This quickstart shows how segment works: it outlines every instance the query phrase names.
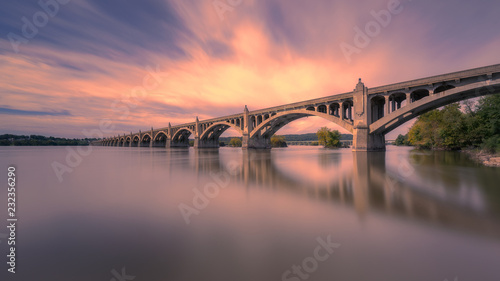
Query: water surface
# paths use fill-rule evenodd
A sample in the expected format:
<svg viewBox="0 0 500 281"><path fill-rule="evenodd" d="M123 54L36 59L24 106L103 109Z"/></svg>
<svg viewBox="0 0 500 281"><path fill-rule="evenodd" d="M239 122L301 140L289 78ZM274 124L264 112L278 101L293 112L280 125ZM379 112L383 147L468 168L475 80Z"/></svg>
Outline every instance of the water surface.
<svg viewBox="0 0 500 281"><path fill-rule="evenodd" d="M111 280L123 270L133 280L428 280L500 280L500 169L480 166L458 152L422 152L390 146L384 153L353 153L349 149L327 150L316 147L291 147L266 151L246 151L230 148L214 150L95 147L79 161L68 155L68 147L0 147L1 181L6 182L8 165L13 164L17 167L18 227L17 274L8 274L4 261L0 274L1 280ZM319 244L318 239L330 240L341 245L323 261L317 261L316 267L310 260ZM73 167L58 180L53 168L55 162L67 165L67 157ZM6 188L1 188L1 220L6 224ZM304 259L311 272L293 273L293 266L303 266ZM7 253L6 240L2 239L0 246L4 260Z"/></svg>

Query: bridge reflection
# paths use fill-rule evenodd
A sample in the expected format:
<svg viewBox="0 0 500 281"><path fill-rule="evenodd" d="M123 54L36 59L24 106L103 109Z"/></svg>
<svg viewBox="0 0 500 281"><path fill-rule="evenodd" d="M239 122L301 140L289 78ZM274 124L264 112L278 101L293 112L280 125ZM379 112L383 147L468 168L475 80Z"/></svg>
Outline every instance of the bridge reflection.
<svg viewBox="0 0 500 281"><path fill-rule="evenodd" d="M456 190L445 187L437 190L412 181L412 178L428 177L429 162L436 161L435 155L423 155L417 152L410 153L409 159L414 163L407 162L402 165L386 165L386 157L392 157L383 152L370 153L352 152L346 149L331 153L313 153L306 157L286 156L283 150L241 150L239 156L235 160L235 155L224 150L215 149L197 150L166 150L169 170L189 167L195 170L200 177L212 173L224 173L231 178L230 188L237 186L246 188L248 194L257 189L289 193L315 200L343 205L352 208L362 219L371 213L376 213L434 225L477 234L500 238L500 221L490 214L499 206L486 206L488 202L482 202L484 206L477 208L477 202L466 202L456 199ZM432 181L438 183L450 180L447 178L437 178L439 174L433 173ZM192 154L189 162L177 163L187 154ZM413 173L412 177L405 177L405 169Z"/></svg>

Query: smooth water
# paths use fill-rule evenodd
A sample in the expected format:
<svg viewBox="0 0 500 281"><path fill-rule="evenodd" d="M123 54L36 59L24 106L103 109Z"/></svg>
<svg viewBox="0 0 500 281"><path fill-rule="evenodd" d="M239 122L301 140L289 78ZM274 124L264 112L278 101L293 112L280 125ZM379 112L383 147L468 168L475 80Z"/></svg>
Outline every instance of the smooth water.
<svg viewBox="0 0 500 281"><path fill-rule="evenodd" d="M500 169L477 165L460 152L421 152L389 146L385 153L353 153L349 149L327 150L315 147L292 147L267 151L244 151L232 148L214 150L93 147L89 155L74 156L76 148L54 147L0 147L0 199L1 225L7 225L7 167L12 164L17 168L17 233L16 274L7 273L7 228L0 227L1 268L0 280L233 280L347 280L420 280L430 281L459 280L500 280ZM68 166L60 182L54 171L55 162Z"/></svg>

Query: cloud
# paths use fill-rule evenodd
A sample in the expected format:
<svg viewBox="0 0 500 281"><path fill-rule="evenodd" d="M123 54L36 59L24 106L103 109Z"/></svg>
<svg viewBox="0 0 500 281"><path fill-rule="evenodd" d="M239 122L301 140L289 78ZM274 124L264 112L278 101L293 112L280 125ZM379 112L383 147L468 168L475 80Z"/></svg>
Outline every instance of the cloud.
<svg viewBox="0 0 500 281"><path fill-rule="evenodd" d="M4 107L0 107L0 114L14 115L35 116L71 116L70 112L66 110L60 111L31 111L27 110L13 109Z"/></svg>
<svg viewBox="0 0 500 281"><path fill-rule="evenodd" d="M205 119L242 112L245 105L253 110L351 91L360 77L369 88L454 71L498 63L500 23L495 12L500 9L500 2L491 0L463 1L402 0L403 11L393 18L349 64L339 46L343 42L352 43L355 35L354 27L364 28L373 18L371 12L387 8L389 0L332 1L328 0L308 1L266 1L244 0L220 19L211 1L185 0L120 1L74 0L65 5L60 5L58 13L28 42L19 46L20 53L14 52L6 36L10 32L22 34L22 16L32 20L33 13L42 10L35 1L7 1L0 12L0 81L1 87L0 104L6 109L20 110L16 116L13 111L1 113L6 122L0 123L0 130L46 131L66 137L81 137L81 130L97 127L101 119L112 120L120 133L187 122L192 122L196 116ZM148 73L147 67L157 68L169 74L141 100L133 103L125 119L111 106L116 102L129 101L136 87L141 86ZM313 131L326 124L314 117L293 122L278 133L303 133ZM29 112L52 112L60 115L30 115Z"/></svg>

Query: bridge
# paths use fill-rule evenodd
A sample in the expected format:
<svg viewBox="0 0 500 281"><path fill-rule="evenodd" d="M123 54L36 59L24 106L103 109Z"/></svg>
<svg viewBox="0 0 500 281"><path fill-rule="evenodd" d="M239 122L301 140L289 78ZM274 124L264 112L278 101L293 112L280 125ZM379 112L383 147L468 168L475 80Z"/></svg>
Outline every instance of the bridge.
<svg viewBox="0 0 500 281"><path fill-rule="evenodd" d="M194 136L194 148L219 148L219 138L227 129L232 128L242 136L242 148L247 149L271 149L270 138L284 126L298 119L309 116L318 116L339 126L353 134L352 151L385 151L385 135L402 124L428 111L456 102L476 97L500 93L500 64L489 66L435 76L368 89L360 79L354 90L350 92L258 110L251 111L245 106L242 113L200 121L197 116L194 122L172 126L169 122L168 127L110 137L92 143L92 145L127 147L189 147L189 136Z"/></svg>

